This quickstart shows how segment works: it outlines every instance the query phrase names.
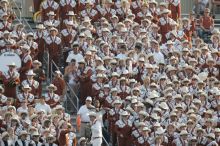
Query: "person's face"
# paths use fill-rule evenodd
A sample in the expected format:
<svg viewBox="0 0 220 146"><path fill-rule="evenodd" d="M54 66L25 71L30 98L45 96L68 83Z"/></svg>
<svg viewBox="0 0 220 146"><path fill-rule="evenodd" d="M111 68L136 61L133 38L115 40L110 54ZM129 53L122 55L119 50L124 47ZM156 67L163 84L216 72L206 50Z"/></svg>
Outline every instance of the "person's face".
<svg viewBox="0 0 220 146"><path fill-rule="evenodd" d="M33 76L31 75L27 75L27 79L31 80L32 78L33 80Z"/></svg>
<svg viewBox="0 0 220 146"><path fill-rule="evenodd" d="M17 125L17 121L16 120L12 120L11 123L12 126L16 126Z"/></svg>
<svg viewBox="0 0 220 146"><path fill-rule="evenodd" d="M21 137L21 140L26 140L27 139L27 135L23 135L25 134L21 135L20 139Z"/></svg>
<svg viewBox="0 0 220 146"><path fill-rule="evenodd" d="M183 135L180 137L184 140L187 140L188 135L187 137L187 135Z"/></svg>
<svg viewBox="0 0 220 146"><path fill-rule="evenodd" d="M51 36L56 36L56 34L57 34L55 30L51 30L53 31L50 31Z"/></svg>
<svg viewBox="0 0 220 146"><path fill-rule="evenodd" d="M7 21L8 20L8 16L4 16L2 17L3 21Z"/></svg>
<svg viewBox="0 0 220 146"><path fill-rule="evenodd" d="M113 18L112 20L111 18L112 23L118 23L118 19L117 18Z"/></svg>
<svg viewBox="0 0 220 146"><path fill-rule="evenodd" d="M74 53L78 53L79 51L79 47L73 47L73 49Z"/></svg>
<svg viewBox="0 0 220 146"><path fill-rule="evenodd" d="M10 71L14 71L15 67L11 66L9 66L9 69Z"/></svg>
<svg viewBox="0 0 220 146"><path fill-rule="evenodd" d="M204 136L203 135L203 132L201 131L197 131L197 135L200 137Z"/></svg>
<svg viewBox="0 0 220 146"><path fill-rule="evenodd" d="M95 107L99 108L100 107L100 103L97 99L94 104L95 106Z"/></svg>
<svg viewBox="0 0 220 146"><path fill-rule="evenodd" d="M84 68L85 64L83 63L79 63L79 68Z"/></svg>
<svg viewBox="0 0 220 146"><path fill-rule="evenodd" d="M35 141L39 141L39 136L32 136L34 142Z"/></svg>
<svg viewBox="0 0 220 146"><path fill-rule="evenodd" d="M76 66L76 62L74 61L73 61L69 64L72 66Z"/></svg>
<svg viewBox="0 0 220 146"><path fill-rule="evenodd" d="M91 105L92 101L88 100L85 101L87 102L85 102L87 106Z"/></svg>
<svg viewBox="0 0 220 146"><path fill-rule="evenodd" d="M206 11L204 13L205 16L209 16L210 13Z"/></svg>
<svg viewBox="0 0 220 146"><path fill-rule="evenodd" d="M40 67L39 64L35 63L33 65L34 68L39 68Z"/></svg>

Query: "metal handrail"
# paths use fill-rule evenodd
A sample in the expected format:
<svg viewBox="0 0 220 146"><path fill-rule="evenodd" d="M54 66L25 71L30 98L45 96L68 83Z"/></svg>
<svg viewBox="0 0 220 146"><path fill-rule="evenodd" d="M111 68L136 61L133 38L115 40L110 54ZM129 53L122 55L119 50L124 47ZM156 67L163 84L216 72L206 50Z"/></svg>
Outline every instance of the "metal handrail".
<svg viewBox="0 0 220 146"><path fill-rule="evenodd" d="M74 107L76 111L76 113L79 109L79 98L78 97L69 84L69 83L66 82L67 87L67 91L69 91L70 92L70 98L69 95L66 96L69 97L68 99ZM53 67L55 67L56 70L60 71L60 70L56 63L52 60L51 59L50 70L50 79L52 79L54 73L51 71L53 71ZM76 100L76 103L74 103L74 101L72 99L73 96ZM49 57L49 52L48 54L48 59Z"/></svg>
<svg viewBox="0 0 220 146"><path fill-rule="evenodd" d="M22 10L21 12L22 8L22 3L20 8L19 6L18 6L15 0L10 1L13 2L14 5L19 12L19 17L20 23L22 18L21 15L22 17ZM16 14L17 19L18 17L18 15ZM22 0L22 2L23 2L23 1ZM12 7L12 9L13 9L13 8ZM20 9L21 9L21 10L20 11Z"/></svg>
<svg viewBox="0 0 220 146"><path fill-rule="evenodd" d="M102 138L106 145L109 146L110 146L106 139L104 137Z"/></svg>

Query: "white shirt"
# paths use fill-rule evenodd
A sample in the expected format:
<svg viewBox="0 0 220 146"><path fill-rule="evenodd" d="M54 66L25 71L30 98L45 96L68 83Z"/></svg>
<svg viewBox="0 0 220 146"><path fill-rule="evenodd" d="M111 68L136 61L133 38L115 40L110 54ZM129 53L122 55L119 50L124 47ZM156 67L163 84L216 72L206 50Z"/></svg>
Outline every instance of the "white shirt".
<svg viewBox="0 0 220 146"><path fill-rule="evenodd" d="M50 114L51 113L51 109L49 105L45 103L46 104L37 103L35 107L36 111L44 110L46 113L46 114Z"/></svg>
<svg viewBox="0 0 220 146"><path fill-rule="evenodd" d="M81 121L84 122L90 122L89 114L90 110L88 109L86 105L82 105L84 106L81 106L77 114L78 115L80 115Z"/></svg>
<svg viewBox="0 0 220 146"><path fill-rule="evenodd" d="M28 113L28 107L23 108L25 107L19 107L17 110L17 112L18 114L22 112L24 112Z"/></svg>
<svg viewBox="0 0 220 146"><path fill-rule="evenodd" d="M155 52L153 53L154 59L157 63L157 64L161 62L165 62L164 55L160 52Z"/></svg>
<svg viewBox="0 0 220 146"><path fill-rule="evenodd" d="M102 134L102 126L101 121L97 120L92 124L91 128L92 136L92 138L100 137L104 136Z"/></svg>
<svg viewBox="0 0 220 146"><path fill-rule="evenodd" d="M66 60L67 63L71 62L72 59L75 59L77 63L82 60L84 60L83 56L79 53L77 54L75 54L71 51L68 56Z"/></svg>

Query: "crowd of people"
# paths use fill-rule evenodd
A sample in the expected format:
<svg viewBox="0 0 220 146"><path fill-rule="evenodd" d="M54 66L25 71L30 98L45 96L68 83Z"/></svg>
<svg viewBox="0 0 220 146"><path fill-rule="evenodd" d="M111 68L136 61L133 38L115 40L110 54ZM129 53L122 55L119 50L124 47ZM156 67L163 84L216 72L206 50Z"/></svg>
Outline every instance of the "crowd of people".
<svg viewBox="0 0 220 146"><path fill-rule="evenodd" d="M165 0L159 3L155 0L119 0L115 1L109 0L98 1L92 0L62 0L58 1L46 0L41 2L34 0L34 9L40 10L41 22L37 24L34 32L25 32L25 26L21 23L13 24L16 15L10 8L10 2L6 0L0 0L0 33L0 52L15 52L21 57L21 66L12 61L8 65L8 71L1 71L0 104L0 132L1 136L0 146L68 146L85 145L99 146L107 144L113 146L218 146L220 142L220 57L220 31L214 27L214 21L210 13L210 9L204 7L202 14L192 13L187 17L181 18L181 0ZM63 104L67 94L66 83L70 86L78 97L81 106L77 112L77 127L73 127L70 114L66 113ZM49 73L54 72L54 77L45 90L42 83L48 80L42 67L45 53L49 54ZM60 68L66 67L64 73L59 70L50 69L50 65L52 61ZM78 140L76 134L77 130L80 135ZM212 36L204 39L204 35Z"/></svg>

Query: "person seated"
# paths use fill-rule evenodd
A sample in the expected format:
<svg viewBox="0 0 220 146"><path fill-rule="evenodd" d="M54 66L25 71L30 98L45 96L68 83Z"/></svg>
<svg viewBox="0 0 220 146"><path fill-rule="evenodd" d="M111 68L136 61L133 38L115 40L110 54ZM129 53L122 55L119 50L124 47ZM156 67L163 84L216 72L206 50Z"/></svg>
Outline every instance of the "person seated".
<svg viewBox="0 0 220 146"><path fill-rule="evenodd" d="M206 8L204 11L204 15L200 18L200 29L199 34L200 38L204 38L204 34L206 34L210 35L212 31L214 28L214 21L212 17L210 15L210 9Z"/></svg>

